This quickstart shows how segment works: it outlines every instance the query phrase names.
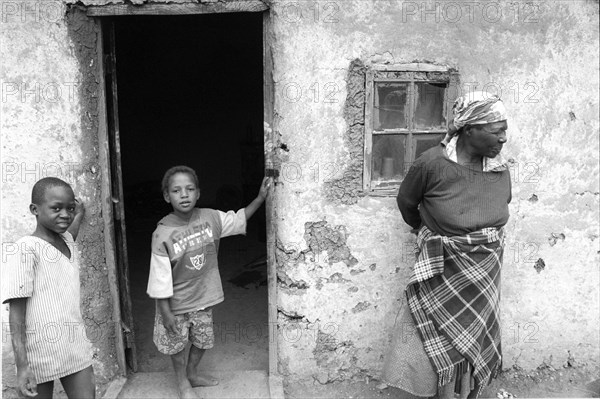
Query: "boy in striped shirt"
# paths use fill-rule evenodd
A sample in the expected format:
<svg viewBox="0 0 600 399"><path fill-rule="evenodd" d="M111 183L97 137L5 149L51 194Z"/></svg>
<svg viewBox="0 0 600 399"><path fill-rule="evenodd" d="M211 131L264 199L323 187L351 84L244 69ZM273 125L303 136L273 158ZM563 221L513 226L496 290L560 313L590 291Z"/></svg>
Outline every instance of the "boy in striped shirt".
<svg viewBox="0 0 600 399"><path fill-rule="evenodd" d="M87 338L80 308L80 286L78 256L75 244L81 221L85 213L83 204L75 198L73 191L69 184L57 178L49 177L39 180L33 187L30 211L36 218L37 226L32 235L23 237L16 242L11 253L5 252L6 260L3 293L3 303L10 302L9 319L10 331L17 369L17 389L25 397L52 398L55 379L60 379L68 398L95 398L95 383L92 365L92 346Z"/></svg>

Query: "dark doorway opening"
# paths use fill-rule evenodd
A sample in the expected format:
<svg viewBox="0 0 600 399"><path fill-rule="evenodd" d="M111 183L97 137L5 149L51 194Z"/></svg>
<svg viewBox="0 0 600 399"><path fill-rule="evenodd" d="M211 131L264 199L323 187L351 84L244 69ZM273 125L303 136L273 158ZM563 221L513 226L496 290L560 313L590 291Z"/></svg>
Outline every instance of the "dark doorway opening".
<svg viewBox="0 0 600 399"><path fill-rule="evenodd" d="M195 169L199 177L201 194L197 206L225 210L236 210L248 204L257 194L264 170L263 141L263 44L261 13L231 13L182 16L140 16L115 18L116 64L119 130L130 284L138 371L146 372L171 370L171 360L157 351L152 341L155 302L147 296L151 235L158 221L172 210L160 193L160 182L165 170L174 165L185 164ZM219 251L219 264L226 301L214 307L215 347L207 352L200 365L207 370L268 370L267 275L264 206L249 220L247 235L221 239Z"/></svg>

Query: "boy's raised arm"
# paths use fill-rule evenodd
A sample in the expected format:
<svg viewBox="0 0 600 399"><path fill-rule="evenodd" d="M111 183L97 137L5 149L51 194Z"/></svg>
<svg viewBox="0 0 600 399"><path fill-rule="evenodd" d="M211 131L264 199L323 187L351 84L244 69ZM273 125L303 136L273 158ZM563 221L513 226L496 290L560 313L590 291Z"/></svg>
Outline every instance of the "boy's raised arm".
<svg viewBox="0 0 600 399"><path fill-rule="evenodd" d="M80 227L83 217L85 214L85 208L83 202L79 198L75 198L75 215L73 221L68 229L69 233L73 236L73 240L76 240Z"/></svg>
<svg viewBox="0 0 600 399"><path fill-rule="evenodd" d="M262 204L265 200L268 195L272 179L271 177L264 177L258 195L249 205L245 207L246 220L250 219L251 217Z"/></svg>
<svg viewBox="0 0 600 399"><path fill-rule="evenodd" d="M17 370L17 386L19 391L25 396L32 397L37 395L37 384L34 375L30 368L25 348L26 342L26 334L25 319L27 304L27 298L15 298L10 301L9 319L9 323L13 348Z"/></svg>

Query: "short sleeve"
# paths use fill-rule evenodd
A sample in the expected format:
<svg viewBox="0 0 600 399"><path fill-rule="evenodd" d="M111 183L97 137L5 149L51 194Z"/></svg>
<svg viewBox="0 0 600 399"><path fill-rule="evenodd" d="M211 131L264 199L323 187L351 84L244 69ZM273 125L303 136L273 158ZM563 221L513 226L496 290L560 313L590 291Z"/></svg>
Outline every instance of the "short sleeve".
<svg viewBox="0 0 600 399"><path fill-rule="evenodd" d="M168 253L166 249L165 242L165 238L163 232L159 226L154 232L152 238L152 242L151 247L152 253L162 256L167 256L168 258Z"/></svg>
<svg viewBox="0 0 600 399"><path fill-rule="evenodd" d="M232 211L224 212L218 210L220 218L222 227L221 233L220 237L225 237L233 235L246 234L246 220L245 209L243 208L236 212Z"/></svg>
<svg viewBox="0 0 600 399"><path fill-rule="evenodd" d="M74 239L72 234L68 231L63 232L65 233L61 233L61 237L62 236L64 240L67 244L74 243Z"/></svg>
<svg viewBox="0 0 600 399"><path fill-rule="evenodd" d="M149 278L148 282L147 293L151 298L170 298L173 294L173 285L171 264L165 244L165 236L168 232L159 226L153 234L151 248L151 254Z"/></svg>
<svg viewBox="0 0 600 399"><path fill-rule="evenodd" d="M169 298L173 296L173 288L172 271L170 261L167 256L161 256L153 252L151 256L149 278L147 290L147 294L152 298L162 299L165 298Z"/></svg>
<svg viewBox="0 0 600 399"><path fill-rule="evenodd" d="M66 244L71 252L71 258L75 260L75 256L77 256L76 252L77 250L76 243L72 234L68 231L65 232L61 234Z"/></svg>
<svg viewBox="0 0 600 399"><path fill-rule="evenodd" d="M5 247L3 251L5 256L5 260L2 267L2 304L12 299L19 298L27 298L32 296L33 292L35 276L38 262L38 255L34 249L33 245L23 240L20 240Z"/></svg>

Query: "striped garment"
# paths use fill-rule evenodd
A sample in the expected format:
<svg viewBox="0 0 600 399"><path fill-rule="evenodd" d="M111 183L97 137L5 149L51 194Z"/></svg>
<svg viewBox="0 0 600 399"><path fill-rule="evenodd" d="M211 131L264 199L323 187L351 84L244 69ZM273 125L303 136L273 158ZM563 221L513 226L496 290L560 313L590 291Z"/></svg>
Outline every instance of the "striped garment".
<svg viewBox="0 0 600 399"><path fill-rule="evenodd" d="M438 375L438 386L444 386L471 364L474 368L473 376L480 393L501 368L501 349L499 309L500 287L500 273L504 243L503 229L487 228L462 236L449 237L436 235L425 226L418 233L417 244L420 251L406 290L407 299L415 324L423 342L425 351Z"/></svg>
<svg viewBox="0 0 600 399"><path fill-rule="evenodd" d="M61 235L70 249L71 260L45 240L32 236L23 237L15 243L14 251L5 251L5 262L3 266L3 303L16 298L28 298L25 318L26 326L26 351L30 367L38 384L69 375L89 367L92 363L92 347L87 335L80 308L80 287L78 254L71 234L66 232Z"/></svg>

